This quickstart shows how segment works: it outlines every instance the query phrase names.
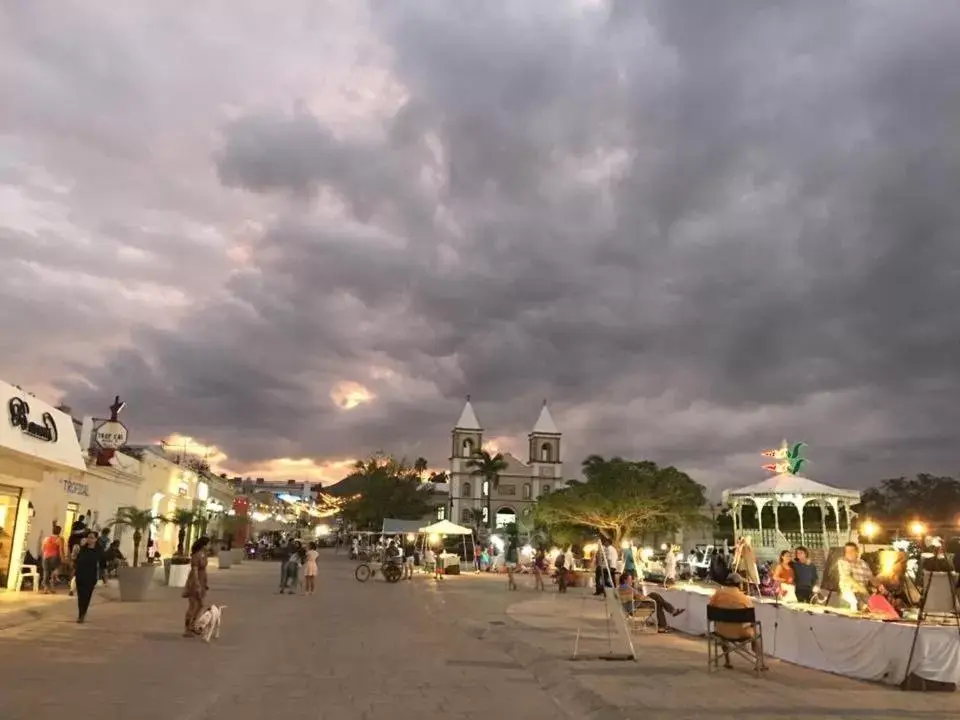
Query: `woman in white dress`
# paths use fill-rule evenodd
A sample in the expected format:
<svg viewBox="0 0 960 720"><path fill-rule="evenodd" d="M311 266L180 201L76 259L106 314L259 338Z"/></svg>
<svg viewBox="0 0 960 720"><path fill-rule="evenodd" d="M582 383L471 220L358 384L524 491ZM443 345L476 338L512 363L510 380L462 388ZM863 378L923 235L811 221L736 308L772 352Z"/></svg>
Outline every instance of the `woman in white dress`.
<svg viewBox="0 0 960 720"><path fill-rule="evenodd" d="M317 573L317 562L319 555L316 542L310 542L305 557L304 566L304 590L307 595L312 595L315 590L315 584Z"/></svg>

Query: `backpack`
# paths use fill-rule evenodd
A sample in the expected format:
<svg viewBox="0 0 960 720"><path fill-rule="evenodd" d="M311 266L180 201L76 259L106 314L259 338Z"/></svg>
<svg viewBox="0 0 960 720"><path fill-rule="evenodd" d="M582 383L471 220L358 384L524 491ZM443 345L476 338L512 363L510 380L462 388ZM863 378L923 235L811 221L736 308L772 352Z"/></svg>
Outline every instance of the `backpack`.
<svg viewBox="0 0 960 720"><path fill-rule="evenodd" d="M557 569L563 569L565 565L565 555L561 551L557 556L554 562L554 567Z"/></svg>

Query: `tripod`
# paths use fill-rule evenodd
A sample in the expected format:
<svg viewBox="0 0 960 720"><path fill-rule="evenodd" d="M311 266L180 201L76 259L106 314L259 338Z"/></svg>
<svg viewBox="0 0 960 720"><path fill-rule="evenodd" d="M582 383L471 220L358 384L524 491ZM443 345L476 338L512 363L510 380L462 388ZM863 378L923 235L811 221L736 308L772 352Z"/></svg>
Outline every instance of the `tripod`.
<svg viewBox="0 0 960 720"><path fill-rule="evenodd" d="M958 594L957 577L953 569L947 565L945 571L924 571L921 564L920 572L923 573L924 578L916 624L903 680L901 684L901 689L907 690L911 669L921 625L928 617L927 605L930 591L935 575L945 575L949 586L951 605L951 611L933 611L928 614L953 618L956 623L958 634L960 634L960 594Z"/></svg>
<svg viewBox="0 0 960 720"><path fill-rule="evenodd" d="M604 547L601 543L598 549L597 563L601 570L601 580L604 584L604 601L606 608L606 625L608 649L608 653L593 658L612 661L636 661L636 655L626 617L618 596L617 587L606 587L608 577L612 586L613 576ZM584 607L588 597L585 593L581 602L581 608L574 648L571 660L581 659L578 654L583 624ZM614 631L620 634L627 650L627 654L618 654L613 652L613 637Z"/></svg>

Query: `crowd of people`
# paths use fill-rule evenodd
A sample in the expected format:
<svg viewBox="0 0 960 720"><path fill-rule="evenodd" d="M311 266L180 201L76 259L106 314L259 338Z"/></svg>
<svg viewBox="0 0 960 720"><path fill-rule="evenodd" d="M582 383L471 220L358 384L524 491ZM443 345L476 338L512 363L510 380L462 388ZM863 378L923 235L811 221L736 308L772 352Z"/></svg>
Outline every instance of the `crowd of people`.
<svg viewBox="0 0 960 720"><path fill-rule="evenodd" d="M62 527L55 525L50 533L41 541L41 557L38 561L30 552L26 553L24 564L36 566L42 591L46 594L55 594L62 583L67 583L69 595L78 597L78 624L85 621L94 590L98 582L106 583L108 578L115 576L118 570L126 561L120 550L120 541L111 539L111 528L104 528L98 532L87 527L85 520L81 516L74 523L68 538L64 539Z"/></svg>

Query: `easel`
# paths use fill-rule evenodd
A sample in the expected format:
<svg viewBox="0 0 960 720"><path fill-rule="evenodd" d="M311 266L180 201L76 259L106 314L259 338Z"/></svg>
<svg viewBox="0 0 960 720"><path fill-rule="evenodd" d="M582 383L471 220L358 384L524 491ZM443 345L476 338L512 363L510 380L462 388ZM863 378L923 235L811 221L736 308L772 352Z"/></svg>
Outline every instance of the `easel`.
<svg viewBox="0 0 960 720"><path fill-rule="evenodd" d="M921 562L919 570L924 576L920 602L915 629L901 687L904 691L908 689L908 681L910 677L912 663L921 626L928 617L927 606L928 598L932 583L935 575L946 575L950 593L952 610L948 612L934 611L929 614L953 618L957 625L958 635L960 635L960 596L957 585L957 577L952 568L947 565L945 571L925 571Z"/></svg>
<svg viewBox="0 0 960 720"><path fill-rule="evenodd" d="M739 574L739 565L742 558L743 548L748 542L747 537L742 537L736 546L733 561L730 567L730 573L735 573ZM756 592L755 597L759 599L762 595L760 588L759 582L753 582L749 579L752 575L748 571L740 576L744 578L747 589L747 595L751 594L751 585ZM754 559L753 563L754 565L753 572L759 579L759 569L756 565L756 556L751 545L751 549Z"/></svg>
<svg viewBox="0 0 960 720"><path fill-rule="evenodd" d="M606 627L609 652L601 655L585 658L579 655L579 646L583 625L584 606L589 596L587 592L588 588L584 589L574 648L572 655L570 659L574 661L584 659L596 659L608 661L632 661L636 662L637 658L630 631L619 597L616 587L606 587L606 579L610 578L612 584L613 576L604 547L601 543L597 551L599 554L598 561L602 563L601 581L604 582L604 601L606 608ZM613 634L614 630L620 634L628 651L627 653L615 653L613 646ZM615 629L613 623L617 623Z"/></svg>

